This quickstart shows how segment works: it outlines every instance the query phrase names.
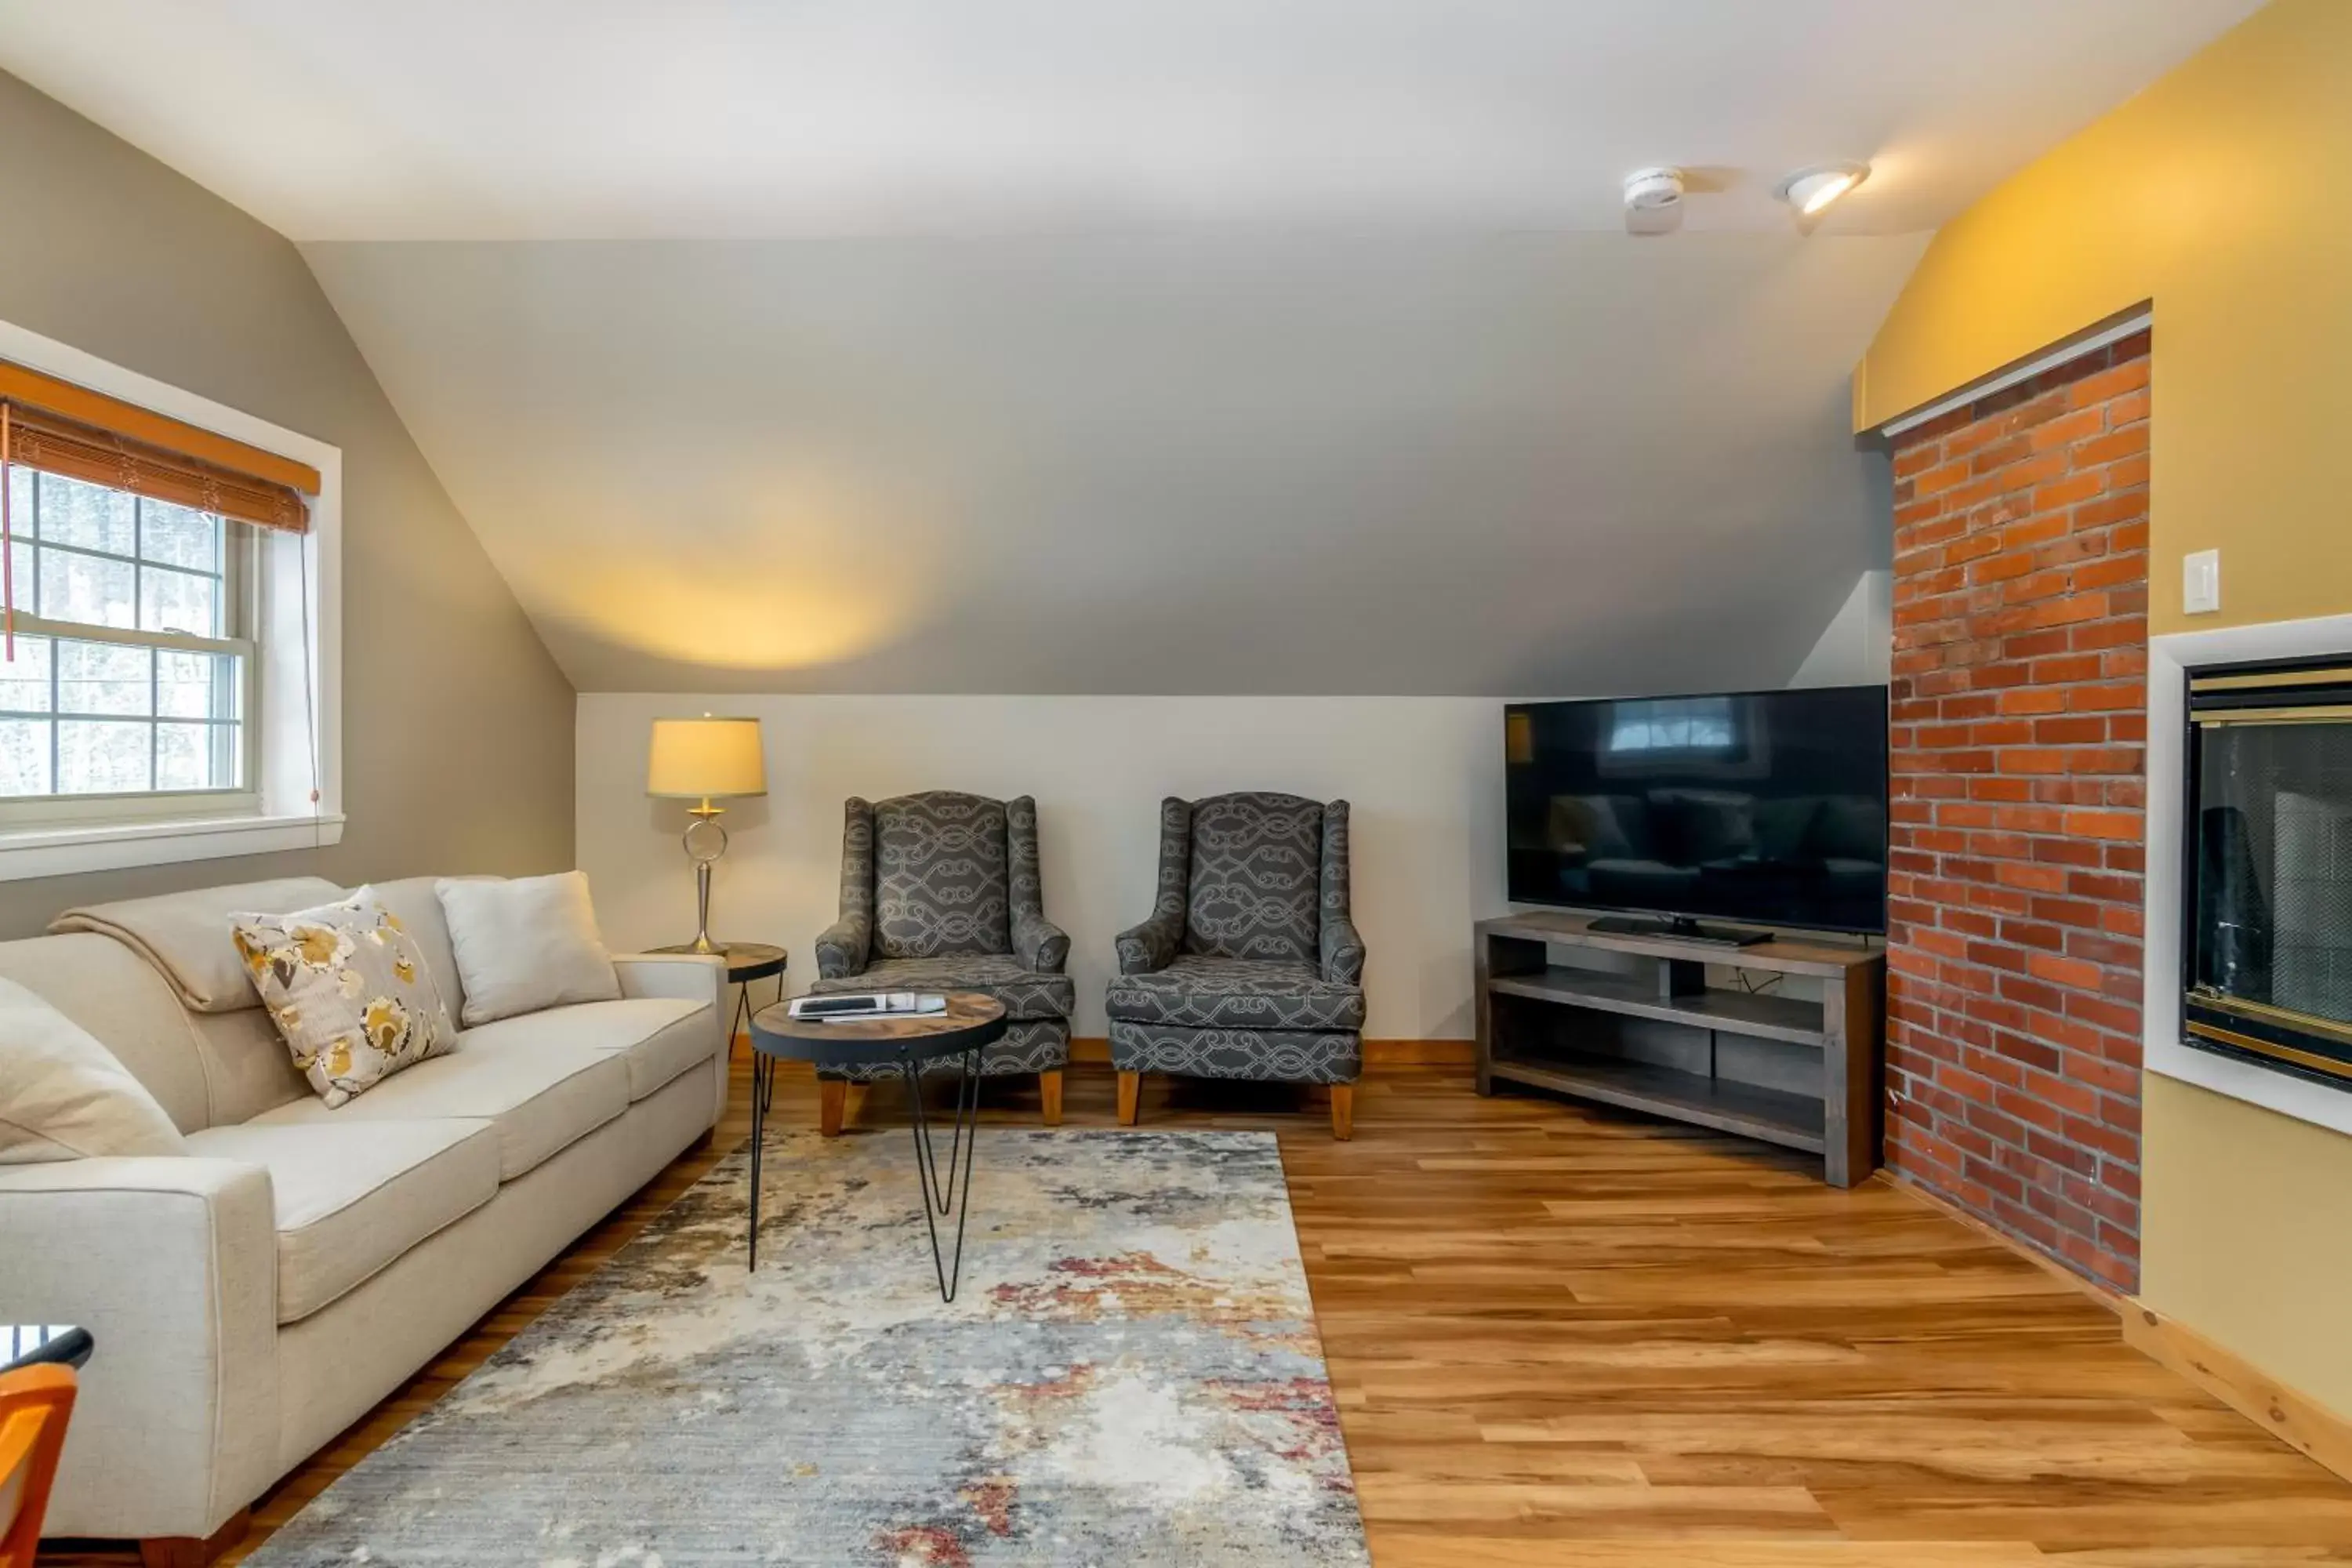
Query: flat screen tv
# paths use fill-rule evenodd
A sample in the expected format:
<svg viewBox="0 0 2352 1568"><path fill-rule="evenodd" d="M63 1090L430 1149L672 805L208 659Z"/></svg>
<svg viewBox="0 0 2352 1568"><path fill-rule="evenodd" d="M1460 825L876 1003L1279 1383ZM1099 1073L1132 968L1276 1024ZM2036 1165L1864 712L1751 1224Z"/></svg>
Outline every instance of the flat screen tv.
<svg viewBox="0 0 2352 1568"><path fill-rule="evenodd" d="M1864 686L1730 694L1512 704L1506 712L1508 897L1512 901L1629 912L1683 933L1740 940L1700 926L1709 919L1761 927L1874 933L1885 931L1888 752L1886 688Z"/></svg>

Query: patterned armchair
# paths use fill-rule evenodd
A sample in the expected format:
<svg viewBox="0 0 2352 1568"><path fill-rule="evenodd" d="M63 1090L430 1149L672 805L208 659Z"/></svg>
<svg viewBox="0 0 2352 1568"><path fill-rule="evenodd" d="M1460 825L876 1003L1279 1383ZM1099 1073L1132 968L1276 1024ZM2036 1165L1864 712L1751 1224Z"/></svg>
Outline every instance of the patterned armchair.
<svg viewBox="0 0 2352 1568"><path fill-rule="evenodd" d="M1360 1070L1364 949L1350 918L1348 802L1321 803L1282 794L1244 793L1189 802L1171 797L1161 804L1159 895L1152 917L1118 937L1118 973L1106 997L1111 1054L1118 1072L1120 1121L1135 1123L1142 1072L1328 1084L1335 1137L1352 1135L1352 1087Z"/></svg>
<svg viewBox="0 0 2352 1568"><path fill-rule="evenodd" d="M873 802L853 797L845 803L839 921L817 938L817 994L883 990L973 991L991 994L1005 1005L1008 1033L982 1053L982 1071L988 1076L1038 1072L1045 1123L1058 1125L1075 987L1065 972L1070 939L1043 915L1034 803L1028 795L1004 801L937 790ZM895 1074L895 1067L821 1073L821 1127L828 1136L841 1130L847 1084Z"/></svg>

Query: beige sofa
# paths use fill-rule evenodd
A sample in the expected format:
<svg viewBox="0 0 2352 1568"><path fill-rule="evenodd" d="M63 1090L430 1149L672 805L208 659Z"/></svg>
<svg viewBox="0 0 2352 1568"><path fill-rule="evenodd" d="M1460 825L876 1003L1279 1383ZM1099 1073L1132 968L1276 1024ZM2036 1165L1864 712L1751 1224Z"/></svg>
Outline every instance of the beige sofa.
<svg viewBox="0 0 2352 1568"><path fill-rule="evenodd" d="M728 1093L720 960L650 955L617 959L624 999L555 1008L463 1031L452 1053L415 1065L336 1110L312 1095L237 969L226 919L231 910L280 912L331 900L341 889L307 878L104 906L87 916L118 933L73 932L0 944L0 973L33 990L96 1037L150 1089L187 1138L186 1157L89 1159L0 1167L0 1321L78 1322L96 1336L47 1524L49 1535L201 1539L215 1536L268 1487L357 1419L718 1122ZM375 885L415 936L456 1017L461 1004L457 968L431 878Z"/></svg>

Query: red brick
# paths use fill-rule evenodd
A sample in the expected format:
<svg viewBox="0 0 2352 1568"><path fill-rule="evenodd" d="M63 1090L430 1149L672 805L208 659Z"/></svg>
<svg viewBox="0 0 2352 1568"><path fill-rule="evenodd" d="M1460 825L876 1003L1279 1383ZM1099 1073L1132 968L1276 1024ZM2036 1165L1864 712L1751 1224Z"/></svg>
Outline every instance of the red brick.
<svg viewBox="0 0 2352 1568"><path fill-rule="evenodd" d="M1905 437L1896 450L1892 845L1889 868L1888 1163L2082 1272L2125 1291L2137 1287L2141 888L2145 864L2147 340L2137 335L1950 412Z"/></svg>

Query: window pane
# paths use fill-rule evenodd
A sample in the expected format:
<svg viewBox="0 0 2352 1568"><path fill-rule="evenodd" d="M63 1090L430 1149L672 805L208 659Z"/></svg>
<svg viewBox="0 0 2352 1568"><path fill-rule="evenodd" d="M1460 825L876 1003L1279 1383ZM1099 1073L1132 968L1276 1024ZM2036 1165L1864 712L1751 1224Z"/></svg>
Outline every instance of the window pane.
<svg viewBox="0 0 2352 1568"><path fill-rule="evenodd" d="M239 731L237 726L165 722L156 725L155 787L160 790L231 789L236 785L236 751Z"/></svg>
<svg viewBox="0 0 2352 1568"><path fill-rule="evenodd" d="M28 538L37 534L35 498L35 472L30 469L13 465L8 472L11 501L10 527L12 534L20 538Z"/></svg>
<svg viewBox="0 0 2352 1568"><path fill-rule="evenodd" d="M58 721L58 794L139 792L149 790L152 725L135 721L61 720Z"/></svg>
<svg viewBox="0 0 2352 1568"><path fill-rule="evenodd" d="M215 574L220 570L217 555L218 520L214 515L145 499L140 504L140 554L144 560Z"/></svg>
<svg viewBox="0 0 2352 1568"><path fill-rule="evenodd" d="M32 613L36 607L35 548L30 541L19 535L13 540L10 550L12 571L9 585L13 593L13 602L18 613Z"/></svg>
<svg viewBox="0 0 2352 1568"><path fill-rule="evenodd" d="M157 650L157 712L161 716L188 719L232 720L239 717L241 660L233 656Z"/></svg>
<svg viewBox="0 0 2352 1568"><path fill-rule="evenodd" d="M57 645L59 712L73 714L121 714L145 716L152 710L149 648L62 640Z"/></svg>
<svg viewBox="0 0 2352 1568"><path fill-rule="evenodd" d="M49 788L50 737L48 721L37 720L0 720L0 796L48 794Z"/></svg>
<svg viewBox="0 0 2352 1568"><path fill-rule="evenodd" d="M135 498L128 493L44 473L38 476L37 490L41 537L47 541L126 555L133 554L136 546Z"/></svg>
<svg viewBox="0 0 2352 1568"><path fill-rule="evenodd" d="M140 574L142 602L139 626L148 630L171 630L205 637L217 636L219 629L215 619L218 584L215 579L182 572L151 567Z"/></svg>
<svg viewBox="0 0 2352 1568"><path fill-rule="evenodd" d="M16 658L12 663L0 656L0 711L45 712L50 709L50 663L53 650L47 638L19 637L16 642Z"/></svg>
<svg viewBox="0 0 2352 1568"><path fill-rule="evenodd" d="M135 626L135 567L131 563L43 549L39 552L39 613L47 617L100 626Z"/></svg>

